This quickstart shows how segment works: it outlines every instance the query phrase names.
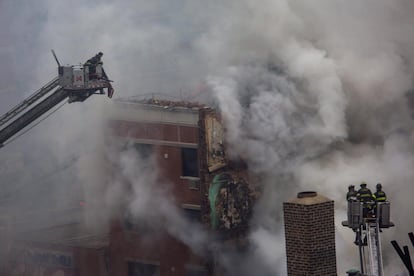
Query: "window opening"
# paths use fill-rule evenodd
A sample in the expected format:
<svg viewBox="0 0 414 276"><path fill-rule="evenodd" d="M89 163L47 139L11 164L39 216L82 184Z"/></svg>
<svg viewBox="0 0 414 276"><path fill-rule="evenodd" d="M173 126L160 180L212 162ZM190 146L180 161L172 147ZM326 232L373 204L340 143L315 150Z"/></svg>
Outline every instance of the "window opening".
<svg viewBox="0 0 414 276"><path fill-rule="evenodd" d="M182 148L182 176L198 177L199 176L198 169L198 158L197 149L189 148Z"/></svg>

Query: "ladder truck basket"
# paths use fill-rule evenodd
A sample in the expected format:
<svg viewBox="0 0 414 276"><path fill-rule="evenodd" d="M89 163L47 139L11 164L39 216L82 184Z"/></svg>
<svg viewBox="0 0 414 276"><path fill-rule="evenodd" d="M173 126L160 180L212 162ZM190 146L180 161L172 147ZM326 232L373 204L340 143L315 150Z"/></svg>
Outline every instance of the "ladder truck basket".
<svg viewBox="0 0 414 276"><path fill-rule="evenodd" d="M359 228L359 227L363 222L363 203L358 201L348 201L348 227L355 229Z"/></svg>
<svg viewBox="0 0 414 276"><path fill-rule="evenodd" d="M390 221L390 202L386 201L387 202L379 202L377 208L377 213L379 220L380 228L387 228L395 225Z"/></svg>

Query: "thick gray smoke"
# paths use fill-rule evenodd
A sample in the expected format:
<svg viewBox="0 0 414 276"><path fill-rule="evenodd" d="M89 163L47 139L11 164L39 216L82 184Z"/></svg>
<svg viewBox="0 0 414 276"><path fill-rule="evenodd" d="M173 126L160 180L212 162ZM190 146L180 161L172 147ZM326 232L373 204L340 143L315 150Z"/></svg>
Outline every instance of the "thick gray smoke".
<svg viewBox="0 0 414 276"><path fill-rule="evenodd" d="M371 186L382 181L395 210L393 218L399 228L387 231L384 235L387 274L397 273L403 270L389 245L390 239L407 234L414 225L406 220L412 208L408 198L402 199L401 191L411 191L412 141L412 122L407 92L412 89L412 48L414 41L407 38L412 21L410 14L414 6L408 1L387 2L380 1L349 4L342 1L321 1L317 4L304 1L262 1L260 5L249 1L238 2L238 13L232 13L220 23L226 22L228 28L216 27L205 41L213 39L227 43L224 47L218 47L212 56L229 63L223 73L211 75L209 82L214 91L228 129L227 138L235 156L247 158L251 169L269 178L266 188L269 196L264 197L256 211L257 231L252 233L252 238L261 252L273 252L267 255L275 262L283 257L283 250L277 251L273 245L261 242L257 235L261 231L275 238L282 232L282 227L276 221L281 209L281 201L286 200L300 190L315 190L335 200L337 209L336 218L339 274L350 267L357 267L358 261L352 258L352 235L340 226L340 221L345 218L345 207L344 196L348 185L367 181ZM274 266L274 271L281 275L285 273L281 267Z"/></svg>
<svg viewBox="0 0 414 276"><path fill-rule="evenodd" d="M197 100L210 98L199 89L206 81L226 123L230 156L246 158L253 173L262 174L266 193L255 210L254 227L250 236L253 246L247 254L227 254L221 258L230 272L244 259L243 272L263 270L261 274L285 275L281 204L302 190L315 190L335 200L339 274L357 265L350 231L341 227L340 222L345 216L344 194L348 185L366 181L372 187L377 182L382 182L391 201L396 229L384 231L383 239L386 255L387 275L395 275L404 269L389 245L389 241L406 235L414 226L409 217L413 159L412 104L409 91L413 88L414 37L412 33L414 4L408 0L370 0L354 3L342 0L298 1L276 0L254 1L250 0L204 1L191 0L155 1L80 1L76 3L46 0L34 1L0 1L0 57L5 65L0 70L0 112L4 112L56 75L56 66L48 50L55 49L62 63L81 63L99 50L104 52L104 65L114 84L119 97L166 93L178 99ZM105 165L96 155L104 150L102 127L106 118L107 102L103 97L93 97L84 103L67 105L23 137L2 150L1 159L2 168L19 168L3 171L2 196L18 194L19 202L49 202L40 199L51 186L57 195L49 198L58 204L78 200L84 189L87 202L94 204L105 180L100 172ZM162 198L164 193L136 190L130 206L136 213L148 201L141 194ZM125 192L114 186L103 194L110 209L102 215L107 218L117 208L112 203ZM121 157L122 177L134 179L136 175L128 169L136 160ZM186 225L185 220L181 225L171 224L178 229ZM162 209L157 215L166 216ZM198 247L200 236L194 244Z"/></svg>

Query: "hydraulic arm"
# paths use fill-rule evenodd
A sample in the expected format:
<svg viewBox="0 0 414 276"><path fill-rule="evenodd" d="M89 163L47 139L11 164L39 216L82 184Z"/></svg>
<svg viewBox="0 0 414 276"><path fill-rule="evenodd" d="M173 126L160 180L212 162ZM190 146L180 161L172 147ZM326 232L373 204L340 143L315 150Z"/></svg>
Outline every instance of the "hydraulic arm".
<svg viewBox="0 0 414 276"><path fill-rule="evenodd" d="M58 86L59 82L59 78L57 77L51 81L33 94L21 103L16 106L8 112L4 114L4 115L0 117L0 127L22 112L25 109L37 101L56 87Z"/></svg>
<svg viewBox="0 0 414 276"><path fill-rule="evenodd" d="M67 91L60 88L54 92L54 93L26 112L4 128L0 132L0 145L3 146L3 143L12 137L18 132L52 108L62 101L67 98Z"/></svg>
<svg viewBox="0 0 414 276"><path fill-rule="evenodd" d="M68 98L70 103L75 102L81 102L85 100L93 94L105 94L105 89L108 96L111 98L114 92L111 83L102 67L102 63L99 63L86 66L59 66L59 76L55 78L27 98L22 102L0 117L0 148L11 138L30 124L64 100Z"/></svg>

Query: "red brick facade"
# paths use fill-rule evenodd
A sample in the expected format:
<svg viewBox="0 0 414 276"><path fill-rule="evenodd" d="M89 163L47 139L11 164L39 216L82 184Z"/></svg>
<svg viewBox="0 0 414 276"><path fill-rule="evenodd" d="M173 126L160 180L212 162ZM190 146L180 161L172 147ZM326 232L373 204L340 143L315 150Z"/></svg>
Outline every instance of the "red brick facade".
<svg viewBox="0 0 414 276"><path fill-rule="evenodd" d="M169 185L169 189L178 206L184 209L189 206L199 212L201 208L201 192L199 186L192 186L191 181L198 181L199 174L190 177L183 175L183 149L191 149L198 154L199 139L198 110L173 109L166 109L161 106L151 106L138 104L130 106L141 114L127 119L119 119L115 117L110 123L110 127L114 136L134 144L150 145L152 153L156 160L160 173L159 177L166 180ZM138 272L134 275L134 270L147 269L140 266L148 266L148 270L158 271L160 276L179 275L206 275L205 262L193 254L188 247L165 232L154 233L148 243L148 238L136 231L131 231L124 226L122 220L117 220L112 226L107 258L109 265L110 276L142 275ZM194 267L199 274L188 274L194 272ZM174 122L174 115L178 117Z"/></svg>
<svg viewBox="0 0 414 276"><path fill-rule="evenodd" d="M108 230L109 234L103 245L89 248L87 244L79 244L75 246L63 246L63 241L24 244L20 245L14 244L14 256L10 256L5 268L0 264L0 274L4 275L75 276L117 276L158 275L163 276L208 275L204 261L193 253L188 247L161 229L155 233L144 233L128 226L123 213L119 217L113 218L113 222ZM168 183L171 197L178 207L201 216L201 192L199 182L199 167L197 166L199 146L199 110L191 108L164 108L163 106L128 103L125 106L117 105L115 114L109 124L109 130L115 140L138 146L149 148L156 161L160 173L159 177ZM192 154L195 161L192 168L191 175L186 175L183 167L186 149ZM110 170L101 173L111 174Z"/></svg>
<svg viewBox="0 0 414 276"><path fill-rule="evenodd" d="M226 164L222 140L220 134L223 130L212 110L154 105L126 102L119 105L109 124L109 129L115 141L150 150L156 161L160 179L164 179L173 200L177 206L206 225L210 223L210 209L207 195L209 186L215 177L225 173L232 179L221 187L223 198L214 208L220 216L220 223L217 228L224 240L243 241L248 229L248 223L256 195L249 185L249 177L245 163ZM126 218L127 209L124 215L121 210L118 217L112 218L112 223L100 244L93 243L93 248L81 242L71 247L63 244L62 240L56 239L54 245L37 243L14 246L15 257L11 258L6 269L6 275L73 276L153 276L201 276L212 275L207 269L206 261L192 252L190 248L161 229L149 233L138 223L131 226ZM336 275L335 239L334 226L334 206L332 201L322 196L317 195L310 197L299 198L284 203L284 211L288 276L329 276ZM63 225L62 229L70 234L76 235L76 229ZM215 269L210 262L210 270L216 270L215 275L220 275L220 268ZM98 173L112 174L110 170ZM190 168L186 168L188 155ZM47 238L45 233L40 237Z"/></svg>

